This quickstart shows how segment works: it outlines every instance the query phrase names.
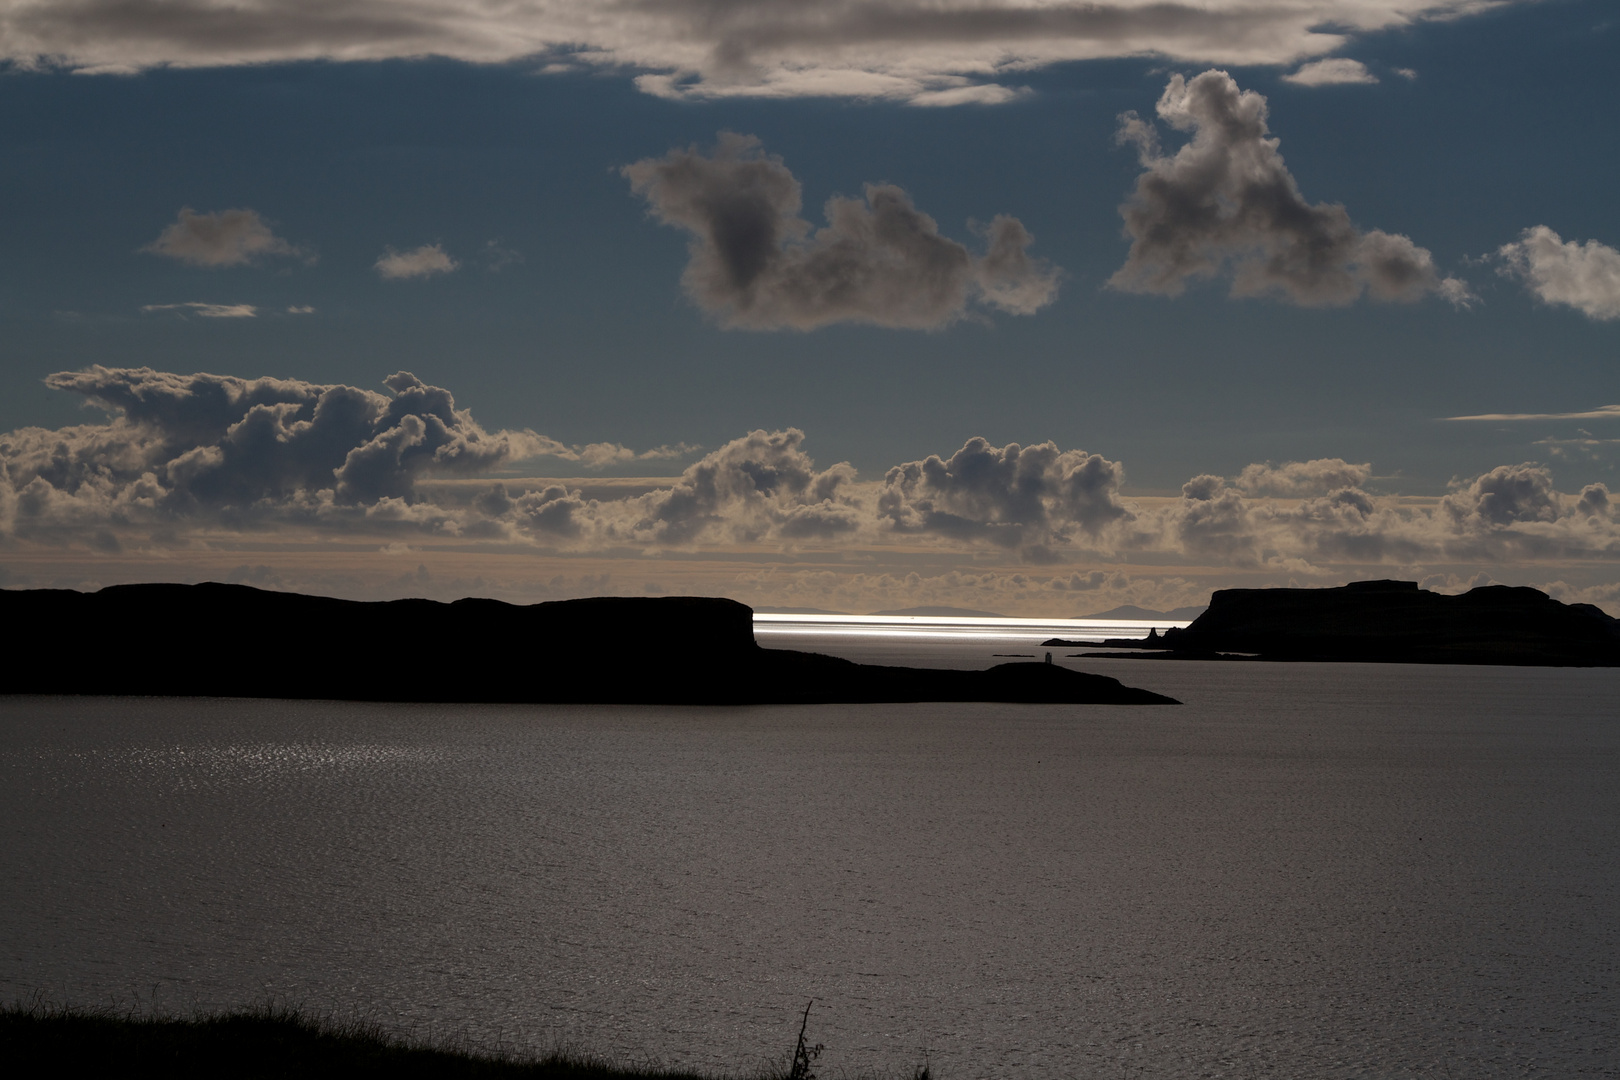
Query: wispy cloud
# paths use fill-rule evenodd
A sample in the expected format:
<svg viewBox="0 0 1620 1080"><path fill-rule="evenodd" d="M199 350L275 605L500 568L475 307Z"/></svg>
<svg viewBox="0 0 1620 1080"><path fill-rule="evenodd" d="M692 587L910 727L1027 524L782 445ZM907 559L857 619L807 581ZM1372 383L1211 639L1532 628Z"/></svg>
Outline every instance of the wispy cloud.
<svg viewBox="0 0 1620 1080"><path fill-rule="evenodd" d="M1058 62L1151 54L1182 62L1290 65L1338 51L1359 34L1458 16L1500 5L1473 0L1287 0L1260 5L1247 0L1096 0L728 0L624 0L551 0L543 4L515 4L500 0L330 0L317 4L295 0L57 0L12 6L4 17L0 56L24 64L56 63L91 72L129 72L156 66L200 66L317 59L345 61L438 55L487 64L533 57L545 70L600 69L629 71L645 92L682 98L838 96L932 104L993 104L1019 95L1006 76Z"/></svg>
<svg viewBox="0 0 1620 1080"><path fill-rule="evenodd" d="M222 304L202 302L180 302L175 303L143 305L140 310L144 313L152 313L166 311L194 314L206 318L251 318L257 315L256 305L244 304Z"/></svg>
<svg viewBox="0 0 1620 1080"><path fill-rule="evenodd" d="M1441 418L1448 421L1545 421L1595 419L1620 419L1620 405L1607 405L1588 410L1562 413L1497 413L1456 416Z"/></svg>
<svg viewBox="0 0 1620 1080"><path fill-rule="evenodd" d="M1031 314L1054 299L1059 273L1026 253L1033 239L1016 218L998 214L986 230L987 252L981 257L939 232L936 221L915 207L906 191L893 185L866 185L864 199L836 197L826 203L827 226L815 231L798 214L802 206L801 185L779 157L765 153L757 138L723 132L712 154L690 147L628 165L622 171L657 219L692 233L691 256L682 281L696 303L730 328L807 330L840 322L860 322L898 328L936 329L962 317L973 300L1016 314Z"/></svg>
<svg viewBox="0 0 1620 1080"><path fill-rule="evenodd" d="M1230 273L1233 296L1276 295L1301 305L1344 305L1366 294L1384 301L1413 301L1434 293L1462 306L1474 300L1465 283L1437 272L1430 252L1403 235L1356 228L1341 205L1308 203L1286 166L1269 131L1267 99L1253 91L1243 91L1225 71L1210 70L1190 80L1174 74L1156 106L1159 117L1176 130L1192 133L1190 140L1172 155L1160 151L1158 129L1132 111L1120 116L1119 142L1136 145L1144 168L1131 200L1120 209L1133 244L1124 266L1109 279L1112 286L1126 291L1179 295L1190 281Z"/></svg>
<svg viewBox="0 0 1620 1080"><path fill-rule="evenodd" d="M384 279L400 279L419 278L452 272L459 268L459 262L446 252L440 244L426 244L408 251L400 252L390 247L376 260L374 267Z"/></svg>
<svg viewBox="0 0 1620 1080"><path fill-rule="evenodd" d="M206 268L222 268L250 264L268 256L308 257L304 250L277 236L255 210L241 208L201 214L187 207L180 210L176 221L164 229L157 239L140 250Z"/></svg>
<svg viewBox="0 0 1620 1080"><path fill-rule="evenodd" d="M480 253L480 260L487 271L498 272L511 265L524 262L524 255L517 250L505 247L498 239L488 240Z"/></svg>

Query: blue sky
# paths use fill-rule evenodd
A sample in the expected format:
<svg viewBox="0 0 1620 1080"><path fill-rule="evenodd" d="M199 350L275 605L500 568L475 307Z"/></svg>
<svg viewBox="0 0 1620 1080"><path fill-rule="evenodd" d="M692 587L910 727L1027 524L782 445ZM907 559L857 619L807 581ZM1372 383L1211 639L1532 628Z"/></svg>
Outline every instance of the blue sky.
<svg viewBox="0 0 1620 1080"><path fill-rule="evenodd" d="M1279 4L1277 26L1143 22L1123 44L1062 24L955 39L903 0L848 6L816 32L770 24L771 5L628 5L613 29L591 22L589 5L553 4L519 26L478 0L421 5L435 17L400 31L383 0L354 0L318 26L273 0L221 21L211 0L190 0L170 22L98 15L99 5L7 6L0 41L12 64L0 84L1 431L136 423L107 387L49 388L46 376L100 366L383 390L397 370L449 391L484 435L529 431L500 455L403 462L402 504L449 514L386 535L310 511L331 467L222 497L183 493L177 458L224 438L235 415L203 433L164 430L159 459L70 440L78 466L42 472L43 433L10 443L0 562L14 585L254 573L264 582L375 596L411 587L384 548L439 557L439 585L538 598L614 578L613 590L723 591L757 602L811 603L811 592L741 580L759 564L833 575L817 606L942 602L1056 614L1090 603L1054 587L973 601L961 575L1107 581L1098 596L1173 604L1225 584L1418 575L1450 588L1486 576L1614 605L1620 538L1586 489L1615 486L1620 392L1620 209L1614 196L1620 101L1608 72L1620 35L1611 5L1593 2L1506 3L1430 19L1383 1ZM1343 205L1338 293L1277 271L1238 297L1259 258L1293 258L1276 224L1188 238L1214 276L1177 270L1145 293L1117 275L1134 258L1122 211L1149 164L1115 136L1129 111L1155 129L1167 183L1195 182L1174 157L1194 131L1154 112L1175 76L1209 90L1217 69L1232 100L1257 101L1303 208ZM854 281L832 308L796 293L857 243L842 232L820 256L784 233L778 283L683 287L695 233L667 155L690 148L710 187L731 199L747 169L800 185L803 205L772 220L823 227L826 200L889 184L938 225L928 250L956 266L950 298L918 309L905 268ZM674 527L667 506L606 506L591 478L621 478L615 499L668 490L747 432L795 429L798 470L854 469L839 491L763 487L703 508L704 528ZM568 531L536 537L506 518L466 518L422 484L561 477L582 505ZM880 492L888 470L954 453L982 436L1014 491L961 476ZM1348 490L1385 503L1325 540L1277 517ZM1243 522L1198 540L1184 483L1218 475ZM996 215L1014 216L1033 238L1022 275L993 280L983 258ZM1108 462L1113 516L1077 509L1069 484L1081 451ZM1388 236L1417 283L1388 303L1358 244ZM1026 475L1001 450L1050 442L1067 457ZM947 6L990 27L1032 8L988 1ZM1247 466L1336 461L1283 480L1237 481ZM664 162L664 187L634 192L625 165ZM741 164L718 162L721 131L755 137ZM94 472L123 494L90 508L84 478ZM1421 527L1396 521L1403 497L1435 516ZM716 10L752 29L746 39L712 30ZM276 556L296 533L320 564ZM142 503L130 487L149 471L163 493ZM1551 420L1445 420L1492 414L1556 414ZM836 564L875 561L882 586ZM383 515L351 499L346 512L375 524ZM662 567L723 562L696 578ZM714 469L788 468L742 458ZM221 242L196 232L244 226Z"/></svg>

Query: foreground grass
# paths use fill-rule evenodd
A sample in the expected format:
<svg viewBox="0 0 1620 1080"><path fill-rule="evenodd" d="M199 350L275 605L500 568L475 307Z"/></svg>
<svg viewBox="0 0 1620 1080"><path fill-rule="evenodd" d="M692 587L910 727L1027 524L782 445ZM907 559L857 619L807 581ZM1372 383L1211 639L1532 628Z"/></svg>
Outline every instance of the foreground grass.
<svg viewBox="0 0 1620 1080"><path fill-rule="evenodd" d="M328 1077L471 1078L497 1080L717 1080L713 1076L656 1066L628 1067L585 1056L556 1052L540 1057L511 1056L407 1041L369 1022L318 1020L293 1009L271 1007L185 1019L144 1017L15 1004L0 1010L0 1059L8 1076L227 1077ZM758 1071L758 1080L778 1080L789 1071Z"/></svg>

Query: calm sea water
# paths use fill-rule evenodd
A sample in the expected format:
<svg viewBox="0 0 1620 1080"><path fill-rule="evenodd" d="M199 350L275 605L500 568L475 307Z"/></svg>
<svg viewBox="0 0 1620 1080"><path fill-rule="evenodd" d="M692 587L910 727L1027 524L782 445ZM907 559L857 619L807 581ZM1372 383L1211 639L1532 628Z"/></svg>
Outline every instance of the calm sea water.
<svg viewBox="0 0 1620 1080"><path fill-rule="evenodd" d="M1620 1075L1620 671L1064 660L1058 659L1182 698L1181 708L962 705L712 708L414 706L233 700L0 698L0 995L184 1012L278 999L415 1032L545 1048L560 1040L612 1055L734 1071L787 1057L806 1001L826 1077L930 1062L940 1077L1457 1077ZM866 658L988 665L991 652L1041 651L1018 635L975 642L845 638L818 644Z"/></svg>

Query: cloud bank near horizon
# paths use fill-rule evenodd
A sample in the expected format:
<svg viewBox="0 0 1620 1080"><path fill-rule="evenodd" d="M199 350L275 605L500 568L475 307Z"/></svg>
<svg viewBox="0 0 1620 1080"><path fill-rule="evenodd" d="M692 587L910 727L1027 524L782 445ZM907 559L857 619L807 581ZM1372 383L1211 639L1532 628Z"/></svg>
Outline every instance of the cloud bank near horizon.
<svg viewBox="0 0 1620 1080"><path fill-rule="evenodd" d="M987 251L981 257L940 233L934 219L916 209L906 191L894 185L866 184L864 199L834 197L825 204L826 226L814 232L800 216L802 187L779 156L767 154L756 137L722 131L712 155L692 146L628 165L621 170L656 219L691 233L690 260L681 280L687 292L701 308L727 328L808 330L841 322L868 323L891 328L937 329L961 318L974 301L1020 316L1033 313L1054 300L1060 272L1026 253L1034 239L1016 218L998 214L986 229Z"/></svg>
<svg viewBox="0 0 1620 1080"><path fill-rule="evenodd" d="M1156 106L1160 120L1192 137L1172 155L1161 151L1158 128L1132 111L1121 115L1117 141L1136 146L1143 169L1131 199L1120 210L1132 245L1125 264L1109 280L1111 287L1130 292L1179 296L1191 281L1229 275L1234 297L1274 295L1305 307L1349 305L1365 294L1382 301L1411 302L1435 293L1463 307L1475 299L1463 281L1438 274L1431 253L1403 235L1356 228L1342 205L1308 203L1278 150L1279 140L1269 135L1267 98L1241 88L1227 72L1211 69L1189 80L1173 74Z"/></svg>
<svg viewBox="0 0 1620 1080"><path fill-rule="evenodd" d="M358 61L439 56L477 63L536 62L545 70L621 70L646 93L678 98L831 96L895 100L921 105L994 104L1018 97L1018 74L1064 61L1149 56L1196 64L1291 65L1337 51L1358 35L1470 14L1516 0L1278 0L1259 6L1244 0L1100 0L800 0L792 5L763 0L558 0L516 5L496 0L332 0L319 4L282 0L8 0L0 5L0 58L26 66L53 64L92 73L127 73L160 66L213 66L309 60Z"/></svg>
<svg viewBox="0 0 1620 1080"><path fill-rule="evenodd" d="M830 550L1000 559L1033 567L1106 560L1309 575L1350 567L1509 566L1565 561L1620 563L1620 508L1604 484L1560 492L1548 467L1531 462L1496 467L1425 503L1367 491L1371 467L1338 459L1251 464L1234 477L1196 475L1177 498L1133 498L1123 493L1124 466L1101 455L1046 443L996 445L974 437L956 451L903 462L868 481L847 463L818 467L798 430L753 431L705 454L676 477L619 495L562 483L526 484L487 477L491 471L542 454L587 466L688 453L684 446L636 453L611 443L572 447L531 431L487 431L445 391L401 371L385 380L389 395L342 385L97 367L50 376L49 386L80 395L109 414L106 421L59 429L26 428L0 436L0 544L182 550L221 536L368 538L400 543L441 542L638 559L663 552Z"/></svg>

